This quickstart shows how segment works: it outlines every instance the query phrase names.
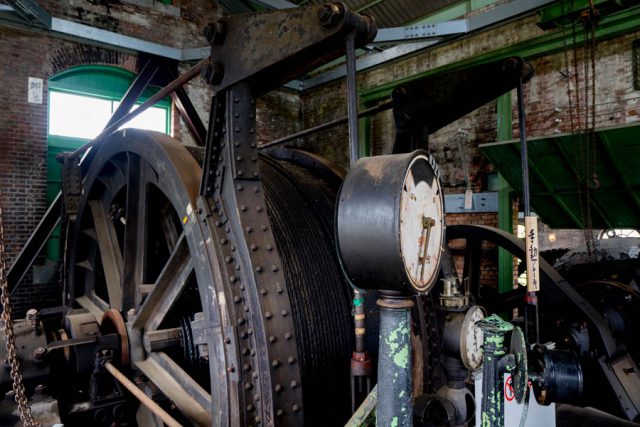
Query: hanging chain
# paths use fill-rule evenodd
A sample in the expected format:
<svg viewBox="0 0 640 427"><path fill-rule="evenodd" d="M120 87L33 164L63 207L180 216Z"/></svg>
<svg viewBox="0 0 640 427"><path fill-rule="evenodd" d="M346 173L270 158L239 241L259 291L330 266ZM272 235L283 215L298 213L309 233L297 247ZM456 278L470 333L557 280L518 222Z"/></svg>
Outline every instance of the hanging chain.
<svg viewBox="0 0 640 427"><path fill-rule="evenodd" d="M590 7L582 13L582 21L584 34L583 39L584 65L585 75L584 90L585 100L584 121L585 125L584 132L585 170L583 180L586 197L586 217L585 238L589 257L595 252L596 241L593 231L591 205L591 191L600 187L596 169L596 148L595 117L595 85L596 75L595 62L596 50L595 27L598 13L593 4L593 0L589 0Z"/></svg>
<svg viewBox="0 0 640 427"><path fill-rule="evenodd" d="M577 43L576 23L572 21L572 63L570 68L564 26L562 27L563 39L564 68L566 81L566 91L569 104L569 115L571 130L575 146L575 165L576 187L583 225L584 238L588 255L592 256L595 250L596 241L593 232L591 209L591 190L599 188L599 182L596 170L595 99L595 63L596 47L595 28L597 16L597 11L590 0L590 8L581 15L583 31L583 46L580 50ZM582 56L583 68L583 85L581 89L578 69L580 56ZM574 1L572 0L568 13L572 13L574 9ZM565 14L565 0L561 4L563 15ZM570 85L573 76L573 89Z"/></svg>
<svg viewBox="0 0 640 427"><path fill-rule="evenodd" d="M13 390L15 393L15 400L18 405L21 420L25 427L34 427L38 425L34 420L27 399L20 369L20 364L17 353L13 323L11 316L11 308L9 298L9 291L6 276L5 252L4 247L3 213L1 201L2 193L0 189L0 288L1 294L0 299L3 309L1 317L4 323L6 339L7 362L10 367L10 374L13 381Z"/></svg>

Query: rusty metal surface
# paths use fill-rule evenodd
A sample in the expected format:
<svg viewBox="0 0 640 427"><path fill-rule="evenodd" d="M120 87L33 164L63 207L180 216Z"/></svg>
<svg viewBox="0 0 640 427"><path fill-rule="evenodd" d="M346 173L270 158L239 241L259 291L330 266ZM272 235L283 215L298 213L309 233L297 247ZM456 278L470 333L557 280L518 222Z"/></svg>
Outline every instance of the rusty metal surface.
<svg viewBox="0 0 640 427"><path fill-rule="evenodd" d="M241 365L239 383L243 397L238 416L242 425L260 421L266 425L303 425L301 373L288 288L267 211L265 195L258 168L255 138L255 102L248 84L239 84L227 92L225 119L227 123L227 137L219 142L223 149L216 173L217 178L212 197L207 198L206 204L209 228L213 238L210 245L219 255L210 262L219 263L224 272L224 281L228 298L226 308L234 320L235 341L231 343Z"/></svg>
<svg viewBox="0 0 640 427"><path fill-rule="evenodd" d="M356 31L356 46L358 47L372 40L375 35L375 25L369 19L352 13L340 3L336 15L326 26L320 24L320 17L324 6L307 6L293 9L277 10L265 13L248 15L233 15L220 22L214 23L215 27L209 33L209 39L212 43L210 78L215 90L219 91L243 80L252 84L255 97L275 88L343 54L345 34Z"/></svg>
<svg viewBox="0 0 640 427"><path fill-rule="evenodd" d="M302 373L302 388L306 425L315 425L319 420L324 425L342 425L349 416L349 360L353 346L353 323L350 286L344 281L337 261L333 234L335 206L339 184L326 180L321 172L286 161L277 161L268 157L263 157L261 167L268 209L278 250L285 261L283 265L284 274L288 284ZM330 412L326 410L327 406L333 408Z"/></svg>
<svg viewBox="0 0 640 427"><path fill-rule="evenodd" d="M73 299L92 308L98 314L114 306L123 307L129 318L127 332L132 366L140 370L178 405L185 415L201 425L225 423L228 410L218 402L232 403L238 400L227 398L227 360L214 349L223 349L222 334L219 327L221 314L217 308L217 294L210 284L217 282L214 268L199 251L203 240L194 210L200 179L200 168L184 147L166 135L129 129L115 134L98 150L89 174L85 177L83 194L71 245L70 266L70 291ZM181 296L197 293L201 302L190 309L195 311L200 304L206 323L209 351L207 369L212 378L194 377L162 351L146 353L143 344L145 333L163 329L175 321L175 308L185 304ZM100 263L102 251L123 255L123 265L141 271L142 275L124 276L119 266L123 292L119 294L106 292L107 284L102 282L104 266ZM111 215L99 226L112 231L116 238L107 240L94 231L94 219L89 204L102 206ZM176 228L176 235L159 226L154 218L170 218L174 215L183 230ZM117 208L129 193L135 203L124 204L124 212ZM157 211L150 210L159 201L166 200L168 210L159 206ZM128 242L138 242L134 251L127 250ZM162 197L158 198L152 187L160 190ZM208 383L212 384L210 392L202 389ZM132 297L129 303L125 296L130 293ZM139 236L154 236L151 240ZM110 301L119 297L121 301Z"/></svg>
<svg viewBox="0 0 640 427"><path fill-rule="evenodd" d="M533 68L519 57L506 59L459 70L428 76L397 87L392 91L394 117L396 124L396 141L394 145L394 153L410 152L416 148L426 148L427 134L431 134L446 125L516 87L522 77L525 82L533 75Z"/></svg>

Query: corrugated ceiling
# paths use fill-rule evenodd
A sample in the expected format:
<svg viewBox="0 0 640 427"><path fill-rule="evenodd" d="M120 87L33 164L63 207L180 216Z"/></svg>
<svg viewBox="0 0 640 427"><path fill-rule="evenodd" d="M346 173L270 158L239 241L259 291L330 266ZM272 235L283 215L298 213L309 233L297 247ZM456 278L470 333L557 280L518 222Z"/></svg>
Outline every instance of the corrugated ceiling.
<svg viewBox="0 0 640 427"><path fill-rule="evenodd" d="M342 0L350 9L373 15L379 28L397 27L419 19L453 3L457 3L460 0L352 0ZM325 4L328 0L312 0L308 1L300 0L295 0L294 3L299 4Z"/></svg>

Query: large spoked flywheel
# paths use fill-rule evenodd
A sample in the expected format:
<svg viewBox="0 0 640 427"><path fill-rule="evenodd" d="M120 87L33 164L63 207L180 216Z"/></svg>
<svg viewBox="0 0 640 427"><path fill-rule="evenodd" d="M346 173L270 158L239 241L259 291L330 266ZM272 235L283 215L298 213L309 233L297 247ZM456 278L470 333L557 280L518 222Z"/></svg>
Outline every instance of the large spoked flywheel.
<svg viewBox="0 0 640 427"><path fill-rule="evenodd" d="M276 244L247 245L247 251L279 252L282 262L255 264L231 236L236 231L221 210L207 218L197 200L202 172L200 164L182 144L163 134L127 129L114 134L101 145L83 182L83 192L68 251L69 287L67 294L69 305L89 311L104 327L122 334L122 350L116 360L147 394L162 403L180 419L198 425L338 425L348 418L349 363L352 335L349 288L343 283L333 249L333 205L337 188L326 179L306 169L281 160L266 158L260 160L262 183L247 191L264 191L267 205L249 208L268 211L268 222L239 231L250 233L272 231ZM244 276L271 273L275 279L265 285L250 286ZM143 407L136 416L140 426L158 423Z"/></svg>

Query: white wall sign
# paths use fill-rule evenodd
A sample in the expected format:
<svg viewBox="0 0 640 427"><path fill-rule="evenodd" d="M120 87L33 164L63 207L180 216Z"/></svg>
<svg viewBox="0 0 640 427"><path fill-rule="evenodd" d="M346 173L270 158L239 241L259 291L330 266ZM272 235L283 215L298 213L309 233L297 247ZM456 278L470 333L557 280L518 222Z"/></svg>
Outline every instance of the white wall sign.
<svg viewBox="0 0 640 427"><path fill-rule="evenodd" d="M42 104L43 100L43 79L30 77L28 79L28 102L35 104Z"/></svg>
<svg viewBox="0 0 640 427"><path fill-rule="evenodd" d="M524 403L519 405L516 401L510 380L511 374L505 374L503 377L503 400L505 420L505 427L556 427L555 406L553 403L547 406L538 405L530 385L529 383L529 401L527 411L523 418L523 414L525 407ZM474 377L475 385L476 413L476 427L481 425L481 418L482 386L482 374L480 370Z"/></svg>

